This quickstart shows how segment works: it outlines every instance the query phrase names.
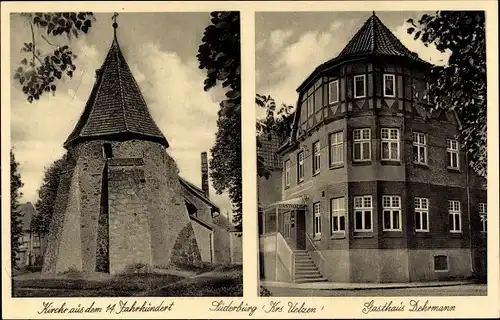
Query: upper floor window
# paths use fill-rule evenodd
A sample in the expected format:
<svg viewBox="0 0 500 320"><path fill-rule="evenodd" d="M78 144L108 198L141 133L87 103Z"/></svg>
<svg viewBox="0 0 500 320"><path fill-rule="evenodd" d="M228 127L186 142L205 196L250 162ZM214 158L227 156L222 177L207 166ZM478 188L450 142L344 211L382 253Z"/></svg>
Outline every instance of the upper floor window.
<svg viewBox="0 0 500 320"><path fill-rule="evenodd" d="M448 159L448 167L454 169L459 169L459 145L458 141L449 139L446 140L447 144L447 150L446 148Z"/></svg>
<svg viewBox="0 0 500 320"><path fill-rule="evenodd" d="M358 196L354 197L354 220L355 227L354 231L359 232L370 232L373 230L372 227L372 195L368 196Z"/></svg>
<svg viewBox="0 0 500 320"><path fill-rule="evenodd" d="M319 173L320 169L320 151L321 153L320 146L320 142L318 141L314 143L312 148L313 154L313 174L315 174Z"/></svg>
<svg viewBox="0 0 500 320"><path fill-rule="evenodd" d="M314 113L314 102L313 95L310 95L307 99L307 113L308 117L312 116Z"/></svg>
<svg viewBox="0 0 500 320"><path fill-rule="evenodd" d="M399 129L387 128L381 128L381 147L382 151L381 160L399 160Z"/></svg>
<svg viewBox="0 0 500 320"><path fill-rule="evenodd" d="M426 134L417 132L413 132L413 143L414 159L414 163L425 164L427 164L427 138Z"/></svg>
<svg viewBox="0 0 500 320"><path fill-rule="evenodd" d="M331 133L329 137L330 145L329 154L329 158L330 166L341 164L343 163L343 133L344 132L340 131L339 132Z"/></svg>
<svg viewBox="0 0 500 320"><path fill-rule="evenodd" d="M395 75L391 74L384 74L384 79L383 83L384 95L386 97L395 97Z"/></svg>
<svg viewBox="0 0 500 320"><path fill-rule="evenodd" d="M479 203L479 211L480 219L482 226L482 232L487 232L487 204L485 203Z"/></svg>
<svg viewBox="0 0 500 320"><path fill-rule="evenodd" d="M285 163L285 186L290 186L290 173L291 165L290 160L286 160Z"/></svg>
<svg viewBox="0 0 500 320"><path fill-rule="evenodd" d="M321 203L319 202L317 202L313 204L314 219L313 221L314 237L320 237L321 235Z"/></svg>
<svg viewBox="0 0 500 320"><path fill-rule="evenodd" d="M353 129L353 161L365 161L371 159L371 129L367 128L363 129Z"/></svg>
<svg viewBox="0 0 500 320"><path fill-rule="evenodd" d="M103 146L103 155L105 159L113 158L112 147L110 143L104 143Z"/></svg>
<svg viewBox="0 0 500 320"><path fill-rule="evenodd" d="M335 198L331 199L330 203L331 229L331 233L341 233L345 232L345 203L344 196L340 198Z"/></svg>
<svg viewBox="0 0 500 320"><path fill-rule="evenodd" d="M383 196L382 202L383 216L383 231L401 231L401 202L399 196Z"/></svg>
<svg viewBox="0 0 500 320"><path fill-rule="evenodd" d="M338 80L334 80L336 81L333 81L328 84L329 92L329 103L335 103L339 101L339 84Z"/></svg>
<svg viewBox="0 0 500 320"><path fill-rule="evenodd" d="M298 182L302 182L304 179L304 153L305 152L301 151L297 154L297 161L298 165L297 166L297 180Z"/></svg>
<svg viewBox="0 0 500 320"><path fill-rule="evenodd" d="M421 198L417 197L414 199L415 215L415 231L420 232L428 232L429 230L429 200L426 198Z"/></svg>
<svg viewBox="0 0 500 320"><path fill-rule="evenodd" d="M40 236L36 234L35 234L33 238L33 248L39 248L40 246Z"/></svg>
<svg viewBox="0 0 500 320"><path fill-rule="evenodd" d="M450 200L449 203L449 222L450 232L461 232L461 218L460 201Z"/></svg>
<svg viewBox="0 0 500 320"><path fill-rule="evenodd" d="M366 96L366 94L365 75L356 75L358 76L354 76L354 98L362 98Z"/></svg>

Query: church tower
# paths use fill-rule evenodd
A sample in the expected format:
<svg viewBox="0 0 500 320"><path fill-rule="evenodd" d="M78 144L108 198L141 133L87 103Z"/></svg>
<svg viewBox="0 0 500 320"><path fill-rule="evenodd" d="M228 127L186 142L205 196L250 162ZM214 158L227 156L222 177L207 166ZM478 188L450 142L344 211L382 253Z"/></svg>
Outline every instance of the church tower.
<svg viewBox="0 0 500 320"><path fill-rule="evenodd" d="M166 266L172 263L193 264L200 260L200 254L188 213L181 193L176 163L166 152L169 144L149 113L146 103L121 51L116 34L118 24L114 21L114 38L108 53L101 68L96 71L96 80L80 119L64 144L68 152L68 167L61 176L42 272L57 273L72 269L84 272L104 272L114 274L121 272L128 266L140 263L152 266Z"/></svg>

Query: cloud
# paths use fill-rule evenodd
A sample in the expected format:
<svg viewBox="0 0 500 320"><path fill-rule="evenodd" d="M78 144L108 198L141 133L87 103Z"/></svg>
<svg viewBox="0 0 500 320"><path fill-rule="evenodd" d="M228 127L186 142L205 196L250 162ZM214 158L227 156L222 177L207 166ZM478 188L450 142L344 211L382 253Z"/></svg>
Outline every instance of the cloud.
<svg viewBox="0 0 500 320"><path fill-rule="evenodd" d="M274 53L280 50L284 45L287 40L292 36L293 32L292 30L281 30L277 29L279 30L274 30L272 31L268 40L269 46L269 52Z"/></svg>
<svg viewBox="0 0 500 320"><path fill-rule="evenodd" d="M204 72L199 71L196 60L183 61L175 52L162 51L156 44L146 43L127 61L149 107L151 114L169 142L171 147L167 151L176 161L182 176L197 185L201 185L201 151L208 151L215 141L217 113L219 105L216 95L203 91ZM64 153L62 144L73 128L83 109L94 82L95 69L100 67L104 58L104 52L100 52L93 46L83 42L77 44L80 73L72 80L65 84L67 89L59 91L53 96L45 96L35 103L28 104L19 90L12 89L12 142L15 152L16 158L20 163L20 170L24 184L22 191L24 195L23 201L37 201L37 190L41 185L44 169ZM211 193L224 212L232 210L227 194L216 195L212 186Z"/></svg>

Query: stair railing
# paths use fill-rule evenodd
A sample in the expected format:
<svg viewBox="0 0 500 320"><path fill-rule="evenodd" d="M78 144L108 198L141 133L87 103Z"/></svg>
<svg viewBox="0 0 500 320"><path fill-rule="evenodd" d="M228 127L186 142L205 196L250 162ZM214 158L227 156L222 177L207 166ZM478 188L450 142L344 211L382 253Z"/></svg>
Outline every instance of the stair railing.
<svg viewBox="0 0 500 320"><path fill-rule="evenodd" d="M317 253L320 258L323 262L326 262L326 260L319 250L317 248L313 241L307 232L306 233L306 237L316 253Z"/></svg>
<svg viewBox="0 0 500 320"><path fill-rule="evenodd" d="M295 281L295 255L293 251L285 240L280 232L276 232L276 252L277 256L281 261L287 268L291 278L291 282Z"/></svg>

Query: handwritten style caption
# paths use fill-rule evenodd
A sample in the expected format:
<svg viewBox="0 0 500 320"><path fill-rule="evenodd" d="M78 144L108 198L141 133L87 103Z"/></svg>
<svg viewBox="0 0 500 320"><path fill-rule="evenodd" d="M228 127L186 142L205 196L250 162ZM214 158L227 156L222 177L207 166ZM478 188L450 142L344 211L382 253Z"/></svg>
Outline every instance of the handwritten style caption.
<svg viewBox="0 0 500 320"><path fill-rule="evenodd" d="M117 314L139 312L168 312L172 310L175 303L162 301L154 303L150 301L129 301L119 300L118 303L111 303L104 307L97 305L95 301L88 305L84 305L80 303L72 306L63 301L60 305L56 305L52 302L42 302L42 309L38 311L38 314L73 314L96 313L100 313L104 312L113 314Z"/></svg>

